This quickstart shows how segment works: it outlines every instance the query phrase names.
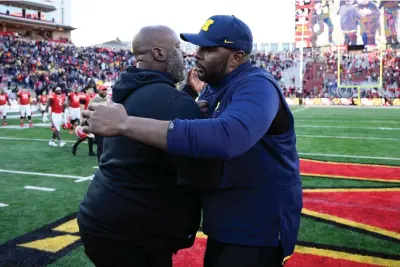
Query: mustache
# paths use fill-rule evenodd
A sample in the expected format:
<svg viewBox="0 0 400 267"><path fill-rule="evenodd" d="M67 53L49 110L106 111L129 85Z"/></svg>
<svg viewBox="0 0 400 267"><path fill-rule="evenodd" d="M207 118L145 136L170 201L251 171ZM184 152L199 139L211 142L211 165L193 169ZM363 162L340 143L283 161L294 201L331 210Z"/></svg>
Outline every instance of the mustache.
<svg viewBox="0 0 400 267"><path fill-rule="evenodd" d="M204 69L204 67L197 61L195 61L195 66L198 68Z"/></svg>

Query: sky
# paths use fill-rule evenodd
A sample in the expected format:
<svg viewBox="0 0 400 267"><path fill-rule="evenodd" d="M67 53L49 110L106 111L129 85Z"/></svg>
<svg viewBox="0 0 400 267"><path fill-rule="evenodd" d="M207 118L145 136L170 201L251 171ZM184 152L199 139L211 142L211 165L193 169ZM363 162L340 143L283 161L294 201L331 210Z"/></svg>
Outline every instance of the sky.
<svg viewBox="0 0 400 267"><path fill-rule="evenodd" d="M197 33L208 18L213 15L234 15L247 23L252 31L254 42L258 43L281 42L294 42L294 0L204 0L200 1L176 0L63 0L71 2L71 26L78 28L72 32L72 42L79 46L85 46L98 44L112 40L118 37L123 41L131 41L140 28L149 25L165 25L170 27L177 33L186 32Z"/></svg>

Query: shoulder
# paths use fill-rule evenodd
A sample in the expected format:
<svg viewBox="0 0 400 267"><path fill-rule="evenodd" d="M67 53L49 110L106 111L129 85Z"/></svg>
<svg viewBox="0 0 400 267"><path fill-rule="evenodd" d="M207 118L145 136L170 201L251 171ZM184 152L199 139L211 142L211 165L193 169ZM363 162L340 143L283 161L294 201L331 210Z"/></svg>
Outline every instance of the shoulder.
<svg viewBox="0 0 400 267"><path fill-rule="evenodd" d="M232 86L234 89L242 91L242 90L251 91L255 90L256 91L267 89L275 88L279 90L280 87L275 78L269 73L263 69L256 67L251 67L239 74L237 78L233 83Z"/></svg>
<svg viewBox="0 0 400 267"><path fill-rule="evenodd" d="M202 117L202 114L196 102L189 96L186 93L178 91L168 104L165 111L166 111L166 116L170 119L198 119Z"/></svg>
<svg viewBox="0 0 400 267"><path fill-rule="evenodd" d="M272 75L261 69L257 68L249 71L245 71L239 75L232 83L230 90L229 88L228 96L231 101L239 100L243 101L247 101L249 103L253 103L257 105L264 106L268 103L277 101L282 93L282 90L278 83Z"/></svg>
<svg viewBox="0 0 400 267"><path fill-rule="evenodd" d="M181 94L185 94L173 86L169 84L165 83L155 83L153 84L148 84L136 90L132 96L133 97L138 101L138 100L147 101L151 100L150 101L155 104L156 103L163 106L168 103Z"/></svg>
<svg viewBox="0 0 400 267"><path fill-rule="evenodd" d="M180 90L170 84L166 83L152 83L154 84L149 84L142 87L146 87L145 91L140 89L138 90L144 93L146 93L143 91L151 92L155 91L159 94L174 96L175 96L181 92Z"/></svg>

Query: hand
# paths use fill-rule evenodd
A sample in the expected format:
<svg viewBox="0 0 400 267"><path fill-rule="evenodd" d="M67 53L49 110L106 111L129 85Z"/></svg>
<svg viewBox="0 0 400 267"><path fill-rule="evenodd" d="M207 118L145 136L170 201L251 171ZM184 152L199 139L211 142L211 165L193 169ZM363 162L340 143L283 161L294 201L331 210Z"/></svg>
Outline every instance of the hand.
<svg viewBox="0 0 400 267"><path fill-rule="evenodd" d="M83 111L82 116L85 120L83 122L83 129L85 133L90 133L101 136L108 137L116 136L120 135L123 131L125 123L128 118L127 113L123 105L114 103L108 104L98 103L100 104L91 104L88 110Z"/></svg>
<svg viewBox="0 0 400 267"><path fill-rule="evenodd" d="M187 81L186 79L186 84L193 88L198 94L203 88L205 84L204 82L200 81L198 77L198 73L196 69L194 68L193 68L188 72Z"/></svg>
<svg viewBox="0 0 400 267"><path fill-rule="evenodd" d="M201 101L196 101L196 102L198 105L200 109L203 114L207 114L208 112L209 104L208 102L204 100L199 100Z"/></svg>

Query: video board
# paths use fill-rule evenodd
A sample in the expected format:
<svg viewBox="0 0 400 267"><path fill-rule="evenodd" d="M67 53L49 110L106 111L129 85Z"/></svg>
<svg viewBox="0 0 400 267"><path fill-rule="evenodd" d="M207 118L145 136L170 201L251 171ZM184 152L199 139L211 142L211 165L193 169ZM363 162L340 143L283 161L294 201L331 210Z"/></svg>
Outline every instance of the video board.
<svg viewBox="0 0 400 267"><path fill-rule="evenodd" d="M381 43L398 44L399 23L398 25L400 0L299 0L295 0L296 9L295 18L295 45L297 48L302 47L317 47L333 45L363 45L374 46Z"/></svg>

